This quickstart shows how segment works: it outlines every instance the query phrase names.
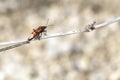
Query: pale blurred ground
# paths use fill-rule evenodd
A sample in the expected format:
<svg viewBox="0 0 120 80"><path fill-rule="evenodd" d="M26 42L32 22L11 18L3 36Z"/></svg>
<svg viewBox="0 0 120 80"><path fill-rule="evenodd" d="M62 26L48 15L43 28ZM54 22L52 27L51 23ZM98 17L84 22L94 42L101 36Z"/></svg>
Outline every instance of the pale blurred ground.
<svg viewBox="0 0 120 80"><path fill-rule="evenodd" d="M2 52L0 54L0 80L120 80L120 34L120 23L116 23L104 28L88 33L84 33L75 35L67 36L56 38L48 39L39 41L35 41L27 45L21 46L21 47ZM109 20L116 17L120 16L120 0L0 0L0 42L11 41L15 41L20 40L27 39L33 28L35 28L40 25L46 25L48 18L50 19L49 24L52 24L56 26L50 26L47 28L48 32L48 35L54 33L65 32L82 28L93 21L96 20L98 24Z"/></svg>

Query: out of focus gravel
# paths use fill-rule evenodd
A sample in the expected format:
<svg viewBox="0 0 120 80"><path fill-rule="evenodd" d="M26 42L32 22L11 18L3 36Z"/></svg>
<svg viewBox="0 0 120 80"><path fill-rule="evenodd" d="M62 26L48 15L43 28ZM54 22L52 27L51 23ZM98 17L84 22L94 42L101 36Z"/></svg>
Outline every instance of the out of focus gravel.
<svg viewBox="0 0 120 80"><path fill-rule="evenodd" d="M75 35L67 36L56 38L48 39L39 41L35 41L27 45L17 48L6 51L0 53L0 80L119 80L120 78L120 31L119 29L120 23L115 23L105 28L101 29L88 33L84 33ZM48 35L61 32L65 32L82 28L87 24L91 23L92 21L96 20L98 24L116 17L120 16L120 0L64 0L0 0L0 42L22 40L27 39L33 28L35 28L40 25L46 25L48 18L50 19L49 23L56 26L48 26Z"/></svg>

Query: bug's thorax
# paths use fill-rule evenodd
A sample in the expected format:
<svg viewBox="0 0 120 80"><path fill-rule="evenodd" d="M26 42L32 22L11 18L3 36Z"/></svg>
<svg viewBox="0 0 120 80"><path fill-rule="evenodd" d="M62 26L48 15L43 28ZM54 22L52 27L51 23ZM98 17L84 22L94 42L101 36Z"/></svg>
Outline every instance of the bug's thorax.
<svg viewBox="0 0 120 80"><path fill-rule="evenodd" d="M34 32L40 33L44 32L44 31L46 28L46 26L40 26L36 29L35 30Z"/></svg>

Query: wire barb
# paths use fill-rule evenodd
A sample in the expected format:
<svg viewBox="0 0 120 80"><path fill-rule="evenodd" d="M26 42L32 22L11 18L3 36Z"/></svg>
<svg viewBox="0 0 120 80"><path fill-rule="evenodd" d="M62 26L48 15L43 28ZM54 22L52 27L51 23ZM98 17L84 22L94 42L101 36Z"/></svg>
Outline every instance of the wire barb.
<svg viewBox="0 0 120 80"><path fill-rule="evenodd" d="M86 26L86 32L89 32L94 30L95 29L94 25L95 27L96 21L93 21L92 23Z"/></svg>

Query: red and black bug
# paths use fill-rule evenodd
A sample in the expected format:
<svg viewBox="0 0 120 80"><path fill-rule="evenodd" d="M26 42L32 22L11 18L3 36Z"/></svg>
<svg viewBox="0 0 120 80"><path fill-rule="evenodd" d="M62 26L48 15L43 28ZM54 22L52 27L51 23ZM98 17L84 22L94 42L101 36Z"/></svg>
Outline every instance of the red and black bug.
<svg viewBox="0 0 120 80"><path fill-rule="evenodd" d="M30 41L34 39L40 39L42 37L42 33L44 33L46 35L47 30L46 29L48 25L48 23L49 19L48 18L47 25L47 26L40 26L36 29L33 29L33 32L30 34L32 34L28 39L28 41Z"/></svg>
<svg viewBox="0 0 120 80"><path fill-rule="evenodd" d="M29 41L33 40L34 39L40 39L42 35L43 32L47 32L46 31L45 29L48 27L46 26L40 26L36 29L33 29L33 32L31 34L33 35L29 37L28 40Z"/></svg>

